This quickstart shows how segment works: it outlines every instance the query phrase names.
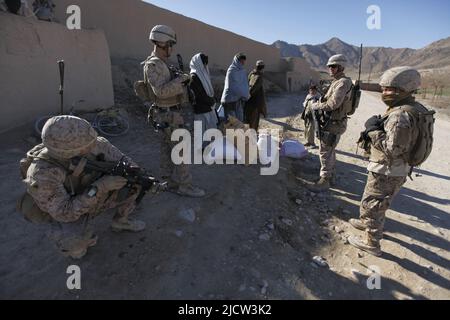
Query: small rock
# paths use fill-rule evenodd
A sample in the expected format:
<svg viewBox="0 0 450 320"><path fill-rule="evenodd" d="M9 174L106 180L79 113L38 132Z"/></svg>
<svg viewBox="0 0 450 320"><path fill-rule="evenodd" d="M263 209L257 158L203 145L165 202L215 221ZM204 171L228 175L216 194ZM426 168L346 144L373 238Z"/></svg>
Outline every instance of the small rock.
<svg viewBox="0 0 450 320"><path fill-rule="evenodd" d="M176 232L175 230L175 235L180 238L183 236L183 231L179 230L177 230Z"/></svg>
<svg viewBox="0 0 450 320"><path fill-rule="evenodd" d="M313 257L313 261L317 266L325 268L325 267L329 267L328 263L326 261L323 257L318 256L314 256L316 257Z"/></svg>
<svg viewBox="0 0 450 320"><path fill-rule="evenodd" d="M299 199L295 199L297 200L295 202L297 203L295 204L302 205L303 201Z"/></svg>
<svg viewBox="0 0 450 320"><path fill-rule="evenodd" d="M271 223L267 225L267 228L270 230L274 230L275 228L273 223Z"/></svg>
<svg viewBox="0 0 450 320"><path fill-rule="evenodd" d="M425 267L431 271L434 271L434 267L430 265L428 265Z"/></svg>
<svg viewBox="0 0 450 320"><path fill-rule="evenodd" d="M358 258L363 258L364 256L362 252L358 252Z"/></svg>
<svg viewBox="0 0 450 320"><path fill-rule="evenodd" d="M259 237L259 240L264 241L269 241L270 239L270 235L266 233L263 233L265 234L261 234Z"/></svg>
<svg viewBox="0 0 450 320"><path fill-rule="evenodd" d="M310 196L313 198L314 198L318 195L316 193L312 192L310 192Z"/></svg>
<svg viewBox="0 0 450 320"><path fill-rule="evenodd" d="M268 283L266 280L263 280L263 286L261 290L261 294L264 295L267 293Z"/></svg>
<svg viewBox="0 0 450 320"><path fill-rule="evenodd" d="M344 244L347 245L349 244L348 237L344 236L341 238Z"/></svg>
<svg viewBox="0 0 450 320"><path fill-rule="evenodd" d="M192 209L184 209L179 212L179 216L183 219L187 221L192 223L195 222L196 216L195 211Z"/></svg>
<svg viewBox="0 0 450 320"><path fill-rule="evenodd" d="M257 270L253 268L251 270L252 275L256 278L259 279L261 277L261 273Z"/></svg>
<svg viewBox="0 0 450 320"><path fill-rule="evenodd" d="M293 225L293 221L289 219L283 218L282 221L283 223L289 226L292 226Z"/></svg>

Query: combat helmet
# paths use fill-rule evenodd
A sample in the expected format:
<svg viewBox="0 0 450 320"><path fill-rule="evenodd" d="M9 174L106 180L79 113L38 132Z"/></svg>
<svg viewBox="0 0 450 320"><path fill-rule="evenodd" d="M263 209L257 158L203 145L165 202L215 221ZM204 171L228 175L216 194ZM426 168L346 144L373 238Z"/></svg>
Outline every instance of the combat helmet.
<svg viewBox="0 0 450 320"><path fill-rule="evenodd" d="M336 65L340 65L341 67L346 68L348 61L346 57L342 54L336 54L338 55L333 55L333 56L329 58L327 65L328 66Z"/></svg>
<svg viewBox="0 0 450 320"><path fill-rule="evenodd" d="M419 89L421 85L421 76L419 72L415 69L411 67L405 66L401 67L397 67L387 70L383 75L379 83L381 87L390 87L397 88L405 92L411 93Z"/></svg>
<svg viewBox="0 0 450 320"><path fill-rule="evenodd" d="M151 30L149 38L152 42L160 42L165 43L169 42L173 44L177 44L177 37L175 32L171 27L164 25L157 25Z"/></svg>
<svg viewBox="0 0 450 320"><path fill-rule="evenodd" d="M70 159L79 155L88 148L93 147L97 139L97 133L88 121L74 116L68 116L57 116L50 119L46 122L42 131L42 140L43 144L48 150L50 155L62 159Z"/></svg>

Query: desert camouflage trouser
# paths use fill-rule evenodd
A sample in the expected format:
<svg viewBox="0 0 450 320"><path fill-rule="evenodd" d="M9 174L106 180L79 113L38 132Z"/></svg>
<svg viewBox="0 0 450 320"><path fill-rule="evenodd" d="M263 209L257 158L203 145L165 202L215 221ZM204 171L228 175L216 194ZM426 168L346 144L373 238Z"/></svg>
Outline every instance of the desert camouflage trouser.
<svg viewBox="0 0 450 320"><path fill-rule="evenodd" d="M305 129L305 133L304 133L307 143L311 144L315 144L315 126L312 116L306 116L304 121Z"/></svg>
<svg viewBox="0 0 450 320"><path fill-rule="evenodd" d="M51 222L47 235L50 239L54 241L58 249L63 253L71 251L81 247L85 247L85 243L90 241L94 234L94 222L96 221L95 217L112 209L117 209L114 219L127 218L136 209L136 200L140 192L140 188L134 188L130 190L127 188L122 189L122 190L103 195L99 195L99 205L95 210L93 207L92 214L82 216L79 220L71 223L62 223L55 221Z"/></svg>
<svg viewBox="0 0 450 320"><path fill-rule="evenodd" d="M328 141L327 142L328 138L322 138L320 142L319 153L320 160L321 166L320 176L324 178L330 178L334 175L335 171L336 159L336 148L340 140L341 135L332 135L336 137L335 139L333 138L334 141Z"/></svg>
<svg viewBox="0 0 450 320"><path fill-rule="evenodd" d="M175 187L183 185L190 185L192 181L192 177L190 173L188 165L185 164L175 165L172 160L171 154L175 145L179 143L171 141L172 132L177 129L185 128L185 121L182 113L171 111L163 112L156 110L153 116L154 121L158 123L167 125L167 128L163 129L158 132L160 136L160 162L161 176L170 178L169 185L171 187Z"/></svg>
<svg viewBox="0 0 450 320"><path fill-rule="evenodd" d="M368 238L374 241L380 241L383 237L383 232L385 220L385 213L389 208L394 198L398 193L403 185L406 181L406 177L395 177L369 172L367 182L361 203L360 210L360 219L367 227Z"/></svg>

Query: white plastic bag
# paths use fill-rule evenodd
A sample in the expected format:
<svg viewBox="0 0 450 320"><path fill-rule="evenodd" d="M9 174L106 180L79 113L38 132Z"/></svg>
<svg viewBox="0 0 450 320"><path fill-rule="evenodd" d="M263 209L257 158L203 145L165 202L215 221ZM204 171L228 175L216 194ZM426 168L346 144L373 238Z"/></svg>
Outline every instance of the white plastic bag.
<svg viewBox="0 0 450 320"><path fill-rule="evenodd" d="M207 163L211 163L219 159L230 160L234 160L241 161L242 157L238 150L234 146L233 144L229 142L226 138L221 139L217 139L206 147L204 154L205 154L205 160Z"/></svg>
<svg viewBox="0 0 450 320"><path fill-rule="evenodd" d="M287 140L282 143L280 155L284 157L287 157L297 159L301 159L307 156L309 153L303 144L295 140Z"/></svg>
<svg viewBox="0 0 450 320"><path fill-rule="evenodd" d="M225 119L225 115L224 108L222 104L216 104L215 106L219 120L220 121Z"/></svg>

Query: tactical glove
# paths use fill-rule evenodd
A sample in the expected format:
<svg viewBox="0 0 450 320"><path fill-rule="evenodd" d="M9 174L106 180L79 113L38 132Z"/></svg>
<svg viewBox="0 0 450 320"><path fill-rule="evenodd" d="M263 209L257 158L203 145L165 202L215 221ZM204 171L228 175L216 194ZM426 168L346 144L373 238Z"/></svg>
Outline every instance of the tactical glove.
<svg viewBox="0 0 450 320"><path fill-rule="evenodd" d="M105 176L92 183L94 184L92 185L97 187L99 193L107 193L107 192L119 190L126 186L128 180L123 177L119 176Z"/></svg>
<svg viewBox="0 0 450 320"><path fill-rule="evenodd" d="M383 122L381 116L377 115L378 116L374 116L367 120L366 124L365 122L366 134L367 134L370 132L380 130L382 129L382 124Z"/></svg>

